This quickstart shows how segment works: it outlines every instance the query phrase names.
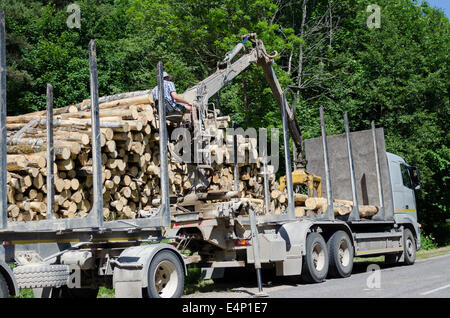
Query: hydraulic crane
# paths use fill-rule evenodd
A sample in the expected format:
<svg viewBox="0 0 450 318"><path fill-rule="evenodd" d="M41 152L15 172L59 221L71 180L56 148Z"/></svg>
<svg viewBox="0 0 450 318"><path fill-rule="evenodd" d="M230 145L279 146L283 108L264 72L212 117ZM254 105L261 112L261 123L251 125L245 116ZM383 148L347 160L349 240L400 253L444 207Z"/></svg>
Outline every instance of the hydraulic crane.
<svg viewBox="0 0 450 318"><path fill-rule="evenodd" d="M262 68L271 89L281 111L284 106L287 116L289 129L294 145L295 169L292 174L293 186L303 184L308 186L309 195L314 197L314 189L319 197L322 195L321 186L321 178L306 171L306 161L303 154L303 144L302 135L299 124L295 115L295 110L291 109L286 100L282 90L279 82L272 66L277 52L272 55L268 54L262 41L258 39L255 33L242 35L242 41L233 48L217 66L217 71L199 83L184 92L184 97L189 101L195 104L199 112L199 119L201 127L207 127L209 99L213 96L229 82L254 63ZM248 41L252 44L252 48L233 62L233 59L241 50L246 49L245 45ZM280 179L280 190L284 190L286 186L286 175Z"/></svg>

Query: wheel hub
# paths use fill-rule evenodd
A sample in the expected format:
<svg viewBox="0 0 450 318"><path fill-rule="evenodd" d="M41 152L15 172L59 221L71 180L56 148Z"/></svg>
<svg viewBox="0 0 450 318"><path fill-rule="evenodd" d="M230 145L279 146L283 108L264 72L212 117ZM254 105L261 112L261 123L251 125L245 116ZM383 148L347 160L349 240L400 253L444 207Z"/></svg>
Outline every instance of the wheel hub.
<svg viewBox="0 0 450 318"><path fill-rule="evenodd" d="M350 261L350 250L349 250L347 242L344 240L342 240L339 247L338 254L339 259L340 263L344 266L348 266L348 265Z"/></svg>
<svg viewBox="0 0 450 318"><path fill-rule="evenodd" d="M168 298L172 297L175 293L177 288L177 279L178 279L176 270L175 265L168 261L163 261L157 265L154 275L154 282L156 290L161 298Z"/></svg>
<svg viewBox="0 0 450 318"><path fill-rule="evenodd" d="M325 253L321 245L319 244L315 244L313 249L312 252L312 259L311 257L314 266L316 269L316 270L320 271L324 268L325 264Z"/></svg>

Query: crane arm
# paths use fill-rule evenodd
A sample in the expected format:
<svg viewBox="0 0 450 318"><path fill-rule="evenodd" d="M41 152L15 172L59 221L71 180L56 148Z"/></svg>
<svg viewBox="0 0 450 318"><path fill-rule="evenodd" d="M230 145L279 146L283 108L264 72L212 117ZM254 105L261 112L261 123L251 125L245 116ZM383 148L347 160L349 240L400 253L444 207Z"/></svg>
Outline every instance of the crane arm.
<svg viewBox="0 0 450 318"><path fill-rule="evenodd" d="M282 111L283 104L282 100L283 96L283 92L272 66L274 56L268 54L265 49L263 42L257 38L255 33L242 36L243 41L235 46L218 65L217 71L205 79L194 86L186 90L183 94L184 98L188 101L196 104L200 111L207 109L208 100L229 82L250 66L255 61L258 66L262 67L263 71L280 109ZM297 120L292 110L286 100L286 112L288 119L288 124L291 136L296 146L296 156L297 160L296 164L297 168L305 168L305 163L302 153L302 134ZM243 55L233 63L230 61L245 47L244 44L249 40L253 43L253 48L247 53Z"/></svg>
<svg viewBox="0 0 450 318"><path fill-rule="evenodd" d="M223 61L218 64L218 70L208 77L194 86L186 90L183 94L186 99L191 102L203 103L207 103L207 101L229 82L231 81L243 71L248 68L251 64L257 61L256 49L254 48L248 53L239 58L238 60L231 64L231 59L244 47L245 39L235 47L233 50L229 52Z"/></svg>

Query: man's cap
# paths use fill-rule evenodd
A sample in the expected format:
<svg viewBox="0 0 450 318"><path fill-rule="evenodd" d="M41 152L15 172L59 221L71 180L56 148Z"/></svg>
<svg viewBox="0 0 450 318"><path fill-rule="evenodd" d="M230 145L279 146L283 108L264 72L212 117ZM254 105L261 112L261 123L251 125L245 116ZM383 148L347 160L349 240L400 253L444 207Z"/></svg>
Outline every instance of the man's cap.
<svg viewBox="0 0 450 318"><path fill-rule="evenodd" d="M163 74L163 78L169 77L170 80L172 77L172 76L168 74L168 73L164 71Z"/></svg>

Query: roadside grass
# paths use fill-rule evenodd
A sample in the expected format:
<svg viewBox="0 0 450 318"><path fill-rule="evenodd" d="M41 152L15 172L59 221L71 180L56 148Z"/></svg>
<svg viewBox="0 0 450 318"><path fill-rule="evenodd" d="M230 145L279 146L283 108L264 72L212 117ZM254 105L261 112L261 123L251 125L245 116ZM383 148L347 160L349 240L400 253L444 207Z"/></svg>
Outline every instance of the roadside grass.
<svg viewBox="0 0 450 318"><path fill-rule="evenodd" d="M232 285L228 287L226 283L222 284L215 284L212 279L204 280L201 277L201 272L199 268L188 268L188 274L185 280L185 284L184 295L217 291L227 291L232 289ZM433 257L445 255L450 253L450 245L444 247L429 249L422 249L417 252L416 257L417 260L430 258ZM380 256L376 257L365 258L355 257L354 262L357 263L384 263L384 256ZM109 289L104 287L100 287L97 298L114 298L114 289ZM18 298L33 298L34 296L32 289L20 289Z"/></svg>
<svg viewBox="0 0 450 318"><path fill-rule="evenodd" d="M417 260L429 258L448 254L450 253L450 245L447 246L438 248L428 249L420 249L416 254L416 258ZM354 262L357 263L377 263L384 262L384 256L379 256L377 257L371 257L367 258L355 257Z"/></svg>
<svg viewBox="0 0 450 318"><path fill-rule="evenodd" d="M100 287L99 290L99 294L98 292L97 298L115 298L114 291L114 289L109 289L104 287Z"/></svg>
<svg viewBox="0 0 450 318"><path fill-rule="evenodd" d="M447 246L438 248L430 249L424 250L426 249L422 249L417 252L416 259L424 259L432 257L444 255L450 253L450 245Z"/></svg>

